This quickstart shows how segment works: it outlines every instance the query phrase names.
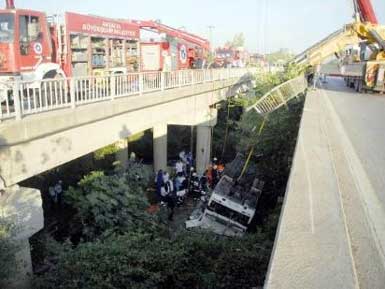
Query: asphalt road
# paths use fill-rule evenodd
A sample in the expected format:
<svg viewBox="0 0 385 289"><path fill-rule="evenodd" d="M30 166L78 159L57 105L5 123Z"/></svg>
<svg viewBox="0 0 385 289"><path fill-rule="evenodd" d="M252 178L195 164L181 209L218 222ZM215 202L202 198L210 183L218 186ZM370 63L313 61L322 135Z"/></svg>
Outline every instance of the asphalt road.
<svg viewBox="0 0 385 289"><path fill-rule="evenodd" d="M346 87L342 79L335 78L331 78L323 85L324 89L340 119L347 135L376 193L384 206L385 204L385 95L377 94L357 94L354 89Z"/></svg>
<svg viewBox="0 0 385 289"><path fill-rule="evenodd" d="M292 289L303 288L322 289L326 288L367 289L384 289L385 280L385 96L377 94L359 94L345 86L342 79L330 78L320 89L308 91L298 141L272 258L265 284L265 289Z"/></svg>

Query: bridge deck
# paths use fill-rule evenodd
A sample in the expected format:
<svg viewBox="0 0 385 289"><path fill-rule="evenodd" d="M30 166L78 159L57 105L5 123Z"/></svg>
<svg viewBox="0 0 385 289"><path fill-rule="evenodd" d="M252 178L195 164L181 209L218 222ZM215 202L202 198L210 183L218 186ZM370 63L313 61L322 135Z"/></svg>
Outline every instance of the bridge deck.
<svg viewBox="0 0 385 289"><path fill-rule="evenodd" d="M290 179L269 273L264 287L271 289L280 288L384 288L385 280L384 260L385 236L385 215L383 207L385 203L385 97L379 95L357 94L352 90L345 88L342 79L331 79L323 88L309 93L306 101L294 163Z"/></svg>

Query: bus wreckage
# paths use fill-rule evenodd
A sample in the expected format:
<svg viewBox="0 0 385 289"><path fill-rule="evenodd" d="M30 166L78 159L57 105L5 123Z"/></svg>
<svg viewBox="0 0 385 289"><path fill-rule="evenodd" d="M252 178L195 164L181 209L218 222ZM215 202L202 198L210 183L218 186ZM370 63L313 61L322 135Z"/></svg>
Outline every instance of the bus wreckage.
<svg viewBox="0 0 385 289"><path fill-rule="evenodd" d="M264 182L255 177L251 187L242 176L242 170L246 164L243 156L238 154L232 163L226 166L223 175L210 196L202 200L186 222L186 228L191 229L198 228L211 231L217 234L232 237L243 236L248 229L255 215L258 201L262 193Z"/></svg>

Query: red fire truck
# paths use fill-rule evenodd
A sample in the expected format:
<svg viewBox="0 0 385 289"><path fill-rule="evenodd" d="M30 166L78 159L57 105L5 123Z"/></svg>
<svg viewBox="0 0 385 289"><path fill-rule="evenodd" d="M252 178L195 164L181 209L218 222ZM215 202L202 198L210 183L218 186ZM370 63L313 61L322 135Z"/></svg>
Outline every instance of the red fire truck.
<svg viewBox="0 0 385 289"><path fill-rule="evenodd" d="M197 36L168 27L152 21L140 21L118 20L94 16L89 16L66 12L63 20L58 17L49 17L43 12L21 9L16 9L13 0L6 0L6 9L0 10L0 101L6 97L10 88L7 83L12 80L17 79L33 82L44 79L74 76L100 75L108 73L125 73L134 71L161 70L165 67L164 62L169 60L168 56L174 56L175 44L179 59L176 65L170 65L172 69L192 68L192 63L196 62L197 55L196 51L207 50L210 45L207 41ZM160 33L166 33L173 41L161 43L159 50L156 55L160 61L158 65L148 65L154 57L148 47L156 43L143 43L143 49L140 48L140 30L146 28L156 30Z"/></svg>
<svg viewBox="0 0 385 289"><path fill-rule="evenodd" d="M143 71L154 70L167 70L165 71L181 69L203 68L210 50L210 44L208 40L180 29L176 29L160 23L156 21L134 21L141 29L158 33L167 36L160 41L141 42L141 62Z"/></svg>

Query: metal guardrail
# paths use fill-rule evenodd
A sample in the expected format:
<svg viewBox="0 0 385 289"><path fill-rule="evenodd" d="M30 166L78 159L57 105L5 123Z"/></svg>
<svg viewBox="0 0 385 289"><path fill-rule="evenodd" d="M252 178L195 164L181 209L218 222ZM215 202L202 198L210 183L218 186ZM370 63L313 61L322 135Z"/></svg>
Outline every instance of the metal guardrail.
<svg viewBox="0 0 385 289"><path fill-rule="evenodd" d="M282 106L287 104L292 98L296 97L300 94L305 92L308 86L305 78L302 74L301 76L290 80L276 87L270 91L261 98L253 105L246 110L249 111L254 108L261 116L266 115L278 109Z"/></svg>
<svg viewBox="0 0 385 289"><path fill-rule="evenodd" d="M24 81L16 81L8 85L14 89L10 89L11 96L0 102L0 121L7 119L13 119L20 120L23 116L60 109L69 108L75 108L78 106L103 101L110 101L118 98L171 89L198 84L241 77L248 73L255 73L255 70L244 68L233 68L229 69L191 70L184 70L168 72L149 72L122 74L117 74L105 76L95 76L46 80L30 82Z"/></svg>

